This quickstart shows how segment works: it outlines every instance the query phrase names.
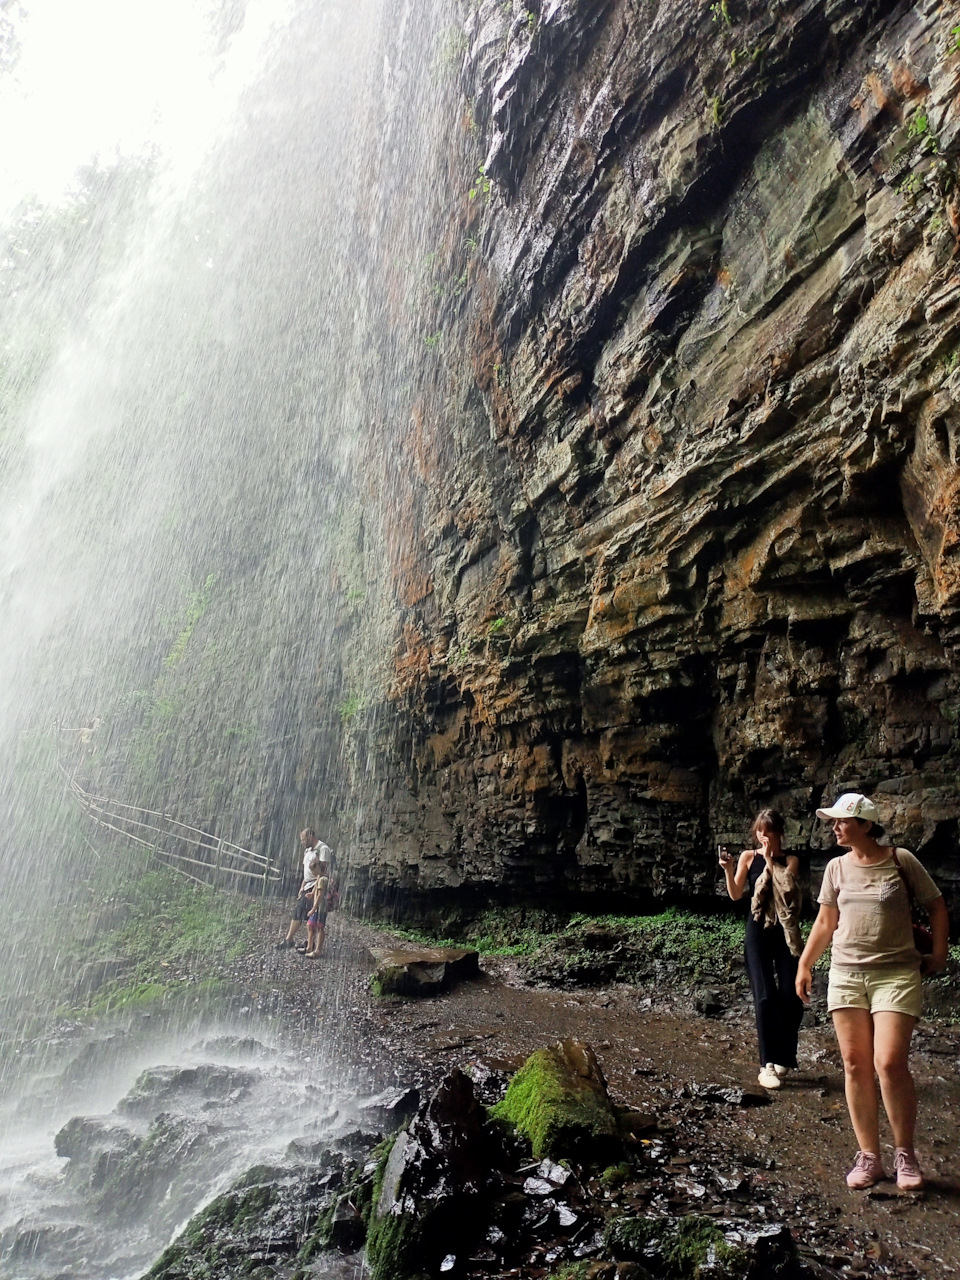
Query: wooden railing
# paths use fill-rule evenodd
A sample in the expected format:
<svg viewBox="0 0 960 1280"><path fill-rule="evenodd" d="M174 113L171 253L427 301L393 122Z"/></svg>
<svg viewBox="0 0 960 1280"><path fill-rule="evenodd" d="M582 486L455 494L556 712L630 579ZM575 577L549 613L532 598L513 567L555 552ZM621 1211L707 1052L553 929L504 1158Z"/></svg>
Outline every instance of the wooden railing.
<svg viewBox="0 0 960 1280"><path fill-rule="evenodd" d="M257 881L263 893L270 884L278 884L282 877L281 867L270 856L257 853L225 839L184 823L164 814L89 793L76 781L58 758L58 767L65 778L70 792L81 811L102 829L143 848L164 865L199 884L233 884L238 889L243 882Z"/></svg>

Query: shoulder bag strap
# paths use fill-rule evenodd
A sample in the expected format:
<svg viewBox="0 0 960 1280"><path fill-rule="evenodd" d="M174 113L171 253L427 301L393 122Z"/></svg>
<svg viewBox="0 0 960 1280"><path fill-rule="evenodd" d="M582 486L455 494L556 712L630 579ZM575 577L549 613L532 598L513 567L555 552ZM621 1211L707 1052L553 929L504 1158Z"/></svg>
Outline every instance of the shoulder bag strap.
<svg viewBox="0 0 960 1280"><path fill-rule="evenodd" d="M898 856L897 850L894 846L891 851L893 860L906 888L911 907L915 905L915 897L911 885Z"/></svg>

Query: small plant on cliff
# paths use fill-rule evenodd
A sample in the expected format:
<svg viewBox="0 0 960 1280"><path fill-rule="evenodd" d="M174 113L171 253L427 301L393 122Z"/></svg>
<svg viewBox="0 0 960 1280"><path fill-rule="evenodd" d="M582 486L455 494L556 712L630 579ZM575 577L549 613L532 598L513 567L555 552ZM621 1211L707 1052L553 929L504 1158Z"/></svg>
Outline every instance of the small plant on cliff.
<svg viewBox="0 0 960 1280"><path fill-rule="evenodd" d="M952 28L950 32L952 39L952 43L949 48L949 52L960 52L960 23L958 25Z"/></svg>
<svg viewBox="0 0 960 1280"><path fill-rule="evenodd" d="M907 198L913 199L917 197L924 188L924 182L922 176L916 173L910 173L898 183L896 189L898 193Z"/></svg>
<svg viewBox="0 0 960 1280"><path fill-rule="evenodd" d="M715 23L722 23L729 27L733 25L733 21L730 11L728 0L718 0L718 2L710 4L710 11Z"/></svg>
<svg viewBox="0 0 960 1280"><path fill-rule="evenodd" d="M444 34L439 44L434 67L434 73L440 73L451 70L458 70L462 64L464 55L469 47L469 41L465 32L459 26L451 26Z"/></svg>
<svg viewBox="0 0 960 1280"><path fill-rule="evenodd" d="M929 154L937 154L939 150L939 142L935 134L931 131L928 114L922 108L912 119L907 130L908 137L921 144L922 150Z"/></svg>
<svg viewBox="0 0 960 1280"><path fill-rule="evenodd" d="M434 334L428 335L424 337L424 342L427 347L431 349L436 349L439 347L442 340L442 330L438 330Z"/></svg>
<svg viewBox="0 0 960 1280"><path fill-rule="evenodd" d="M165 665L170 668L181 661L195 629L203 617L210 603L217 575L210 573L206 578L202 587L191 591L187 605L185 622L165 660Z"/></svg>
<svg viewBox="0 0 960 1280"><path fill-rule="evenodd" d="M356 715L362 706L362 699L357 695L351 694L341 702L338 708L341 720L345 724Z"/></svg>
<svg viewBox="0 0 960 1280"><path fill-rule="evenodd" d="M472 201L481 196L489 200L491 192L491 181L485 172L485 165L482 163L478 165L478 173L473 185L469 192L469 199Z"/></svg>
<svg viewBox="0 0 960 1280"><path fill-rule="evenodd" d="M498 617L489 624L488 631L488 636L493 637L503 632L508 624L506 617Z"/></svg>

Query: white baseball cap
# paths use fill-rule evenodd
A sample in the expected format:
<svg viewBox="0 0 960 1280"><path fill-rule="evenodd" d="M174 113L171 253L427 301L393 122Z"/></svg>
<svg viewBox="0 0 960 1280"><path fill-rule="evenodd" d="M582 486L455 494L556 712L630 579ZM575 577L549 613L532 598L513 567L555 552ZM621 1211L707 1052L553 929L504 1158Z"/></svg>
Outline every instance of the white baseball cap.
<svg viewBox="0 0 960 1280"><path fill-rule="evenodd" d="M816 810L817 817L828 820L853 817L866 821L876 822L880 821L879 813L874 803L861 793L844 793L838 798L833 806L829 808L821 808Z"/></svg>

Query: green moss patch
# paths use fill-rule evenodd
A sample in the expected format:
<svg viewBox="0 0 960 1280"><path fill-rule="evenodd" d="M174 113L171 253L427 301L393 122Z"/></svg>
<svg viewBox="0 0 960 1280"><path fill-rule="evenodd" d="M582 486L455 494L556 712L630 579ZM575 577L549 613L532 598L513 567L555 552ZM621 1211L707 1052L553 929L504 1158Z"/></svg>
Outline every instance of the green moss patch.
<svg viewBox="0 0 960 1280"><path fill-rule="evenodd" d="M490 1110L491 1118L509 1123L530 1142L534 1157L591 1159L619 1151L619 1133L617 1121L601 1080L580 1075L571 1065L561 1046L535 1051L511 1081L504 1099Z"/></svg>
<svg viewBox="0 0 960 1280"><path fill-rule="evenodd" d="M425 1221L413 1214L385 1211L382 1205L384 1186L390 1176L391 1156L398 1141L402 1144L406 1138L402 1132L385 1142L379 1149L377 1168L374 1176L367 1223L366 1254L372 1280L408 1280L415 1272L411 1267L411 1260L415 1257Z"/></svg>
<svg viewBox="0 0 960 1280"><path fill-rule="evenodd" d="M725 912L707 914L672 908L654 915L626 916L575 914L566 916L517 908L485 911L472 920L436 920L437 935L407 931L400 935L427 945L472 946L483 955L513 955L521 957L522 970L529 980L552 986L603 985L612 981L639 983L669 975L671 981L731 983L746 987L743 965L744 921L741 913Z"/></svg>
<svg viewBox="0 0 960 1280"><path fill-rule="evenodd" d="M605 1233L605 1246L610 1255L618 1259L646 1264L661 1280L696 1280L703 1270L709 1269L710 1280L735 1280L746 1275L750 1262L749 1252L727 1243L721 1230L711 1219L699 1215L677 1218L620 1218L609 1224Z"/></svg>

